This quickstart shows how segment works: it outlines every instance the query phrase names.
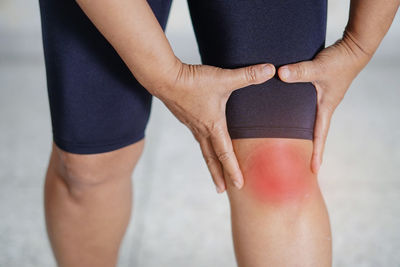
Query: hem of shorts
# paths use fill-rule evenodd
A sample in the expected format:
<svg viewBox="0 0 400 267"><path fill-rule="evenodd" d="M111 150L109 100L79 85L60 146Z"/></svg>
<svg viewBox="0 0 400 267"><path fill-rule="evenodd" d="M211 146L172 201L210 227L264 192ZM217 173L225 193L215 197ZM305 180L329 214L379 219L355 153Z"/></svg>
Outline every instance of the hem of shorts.
<svg viewBox="0 0 400 267"><path fill-rule="evenodd" d="M287 138L302 139L313 140L313 129L304 128L272 127L233 127L228 129L231 139L252 138Z"/></svg>
<svg viewBox="0 0 400 267"><path fill-rule="evenodd" d="M59 138L53 134L53 140L59 148L65 151L70 153L81 154L92 154L103 153L113 151L119 149L137 142L144 138L145 136L144 132L136 135L125 139L120 139L113 141L101 143L77 143L69 141Z"/></svg>

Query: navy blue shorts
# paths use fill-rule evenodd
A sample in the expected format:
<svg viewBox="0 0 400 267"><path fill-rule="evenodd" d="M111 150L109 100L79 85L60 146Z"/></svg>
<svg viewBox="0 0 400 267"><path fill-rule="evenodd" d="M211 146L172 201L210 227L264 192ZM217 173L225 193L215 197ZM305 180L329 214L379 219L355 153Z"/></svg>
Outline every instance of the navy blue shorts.
<svg viewBox="0 0 400 267"><path fill-rule="evenodd" d="M151 108L152 96L133 76L118 54L86 16L74 0L39 0L40 6L43 44L46 68L47 86L51 117L53 140L62 149L71 153L88 154L111 151L134 143L144 138ZM266 62L274 64L277 68L282 65L312 59L325 45L327 10L327 0L188 0L189 9L201 57L202 63L225 68L235 68ZM232 138L250 138L273 137L312 139L316 110L317 97L315 87L310 83L285 83L275 77L262 84L249 86L235 91L228 100L226 112L229 133ZM164 31L165 29L172 0L147 0Z"/></svg>

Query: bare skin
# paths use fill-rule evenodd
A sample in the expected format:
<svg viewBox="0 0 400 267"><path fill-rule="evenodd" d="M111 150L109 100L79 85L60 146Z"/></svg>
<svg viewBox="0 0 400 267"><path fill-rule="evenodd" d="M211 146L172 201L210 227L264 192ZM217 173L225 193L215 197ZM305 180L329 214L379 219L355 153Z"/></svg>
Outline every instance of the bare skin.
<svg viewBox="0 0 400 267"><path fill-rule="evenodd" d="M230 140L226 125L225 106L230 94L235 90L246 86L265 82L275 74L275 68L270 64L261 64L233 70L204 65L193 65L182 63L174 54L147 1L143 0L76 0L89 18L116 50L139 82L153 95L161 100L177 118L189 128L200 145L203 155L219 193L227 191L231 205L233 238L238 265L247 267L276 266L331 266L331 248L329 219L317 182L317 173L322 161L322 156L331 117L354 78L369 61L389 27L399 6L399 0L351 0L350 19L343 36L337 43L325 49L313 60L281 67L278 71L279 77L286 82L311 81L317 87L318 105L314 141L270 138L260 139ZM46 176L45 195L46 220L50 241L59 266L115 266L121 240L129 220L131 207L131 174L141 154L143 143L138 143L112 152L90 155L76 155L64 152L54 146ZM256 195L251 182L260 179L272 179L274 184L280 180L285 181L279 194L292 195L289 177L296 177L297 182L307 181L304 193L289 201L282 197L273 198ZM248 159L255 148L265 146L268 162L263 165L276 166L271 169L264 169L258 174L251 169ZM286 158L299 160L285 163L291 172L287 172L280 161Z"/></svg>
<svg viewBox="0 0 400 267"><path fill-rule="evenodd" d="M307 140L283 138L256 138L254 139L234 139L233 144L245 181L243 188L239 190L228 183L227 191L230 203L231 210L232 232L236 258L239 267L286 266L331 267L332 253L331 234L328 213L317 182L317 175L312 172L310 166L313 145L311 140ZM253 170L261 167L261 172ZM251 156L256 153L257 159ZM264 153L262 157L257 153ZM268 179L274 182L268 183Z"/></svg>
<svg viewBox="0 0 400 267"><path fill-rule="evenodd" d="M63 267L92 267L105 267L116 266L120 244L130 219L132 204L132 185L131 178L133 170L137 163L142 152L144 144L144 138L141 141L118 150L99 154L87 155L72 154L61 150L53 143L52 151L46 176L44 196L45 215L48 234L58 266Z"/></svg>

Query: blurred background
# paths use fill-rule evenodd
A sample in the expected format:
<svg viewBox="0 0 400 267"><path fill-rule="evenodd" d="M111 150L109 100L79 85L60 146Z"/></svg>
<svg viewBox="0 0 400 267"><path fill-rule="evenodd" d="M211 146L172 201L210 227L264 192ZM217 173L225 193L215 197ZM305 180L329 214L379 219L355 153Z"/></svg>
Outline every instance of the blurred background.
<svg viewBox="0 0 400 267"><path fill-rule="evenodd" d="M398 14L392 26L372 60L353 83L333 117L319 179L330 214L333 237L334 266L400 266L400 53L398 47L400 40L400 20ZM229 216L229 205L226 194L217 195L197 144L188 129L176 120L160 101L154 99L150 121L146 133L147 139L144 153L134 173L134 213L120 252L119 267L134 266L146 267L173 266L235 266ZM45 230L42 189L51 146L51 129L40 28L38 1L12 0L0 0L0 265L5 267L36 266L46 267L55 265ZM200 59L185 0L174 0L169 19L166 32L175 52L181 60L187 63L200 64ZM349 0L329 0L327 46L340 37L347 21Z"/></svg>

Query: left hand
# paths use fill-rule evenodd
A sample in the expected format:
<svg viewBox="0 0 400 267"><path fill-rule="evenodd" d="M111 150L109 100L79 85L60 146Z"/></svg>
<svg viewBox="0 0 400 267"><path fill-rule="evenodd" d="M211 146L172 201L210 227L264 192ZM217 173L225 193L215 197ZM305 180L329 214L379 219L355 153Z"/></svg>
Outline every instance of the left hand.
<svg viewBox="0 0 400 267"><path fill-rule="evenodd" d="M332 115L334 111L341 101L353 80L371 58L372 54L365 51L354 38L351 33L345 32L342 39L340 39L330 46L322 50L313 60L296 63L283 66L278 69L278 74L281 80L285 82L310 82L315 86L317 93L317 111L314 129L314 141L311 168L314 173L317 173L322 162L323 153Z"/></svg>

